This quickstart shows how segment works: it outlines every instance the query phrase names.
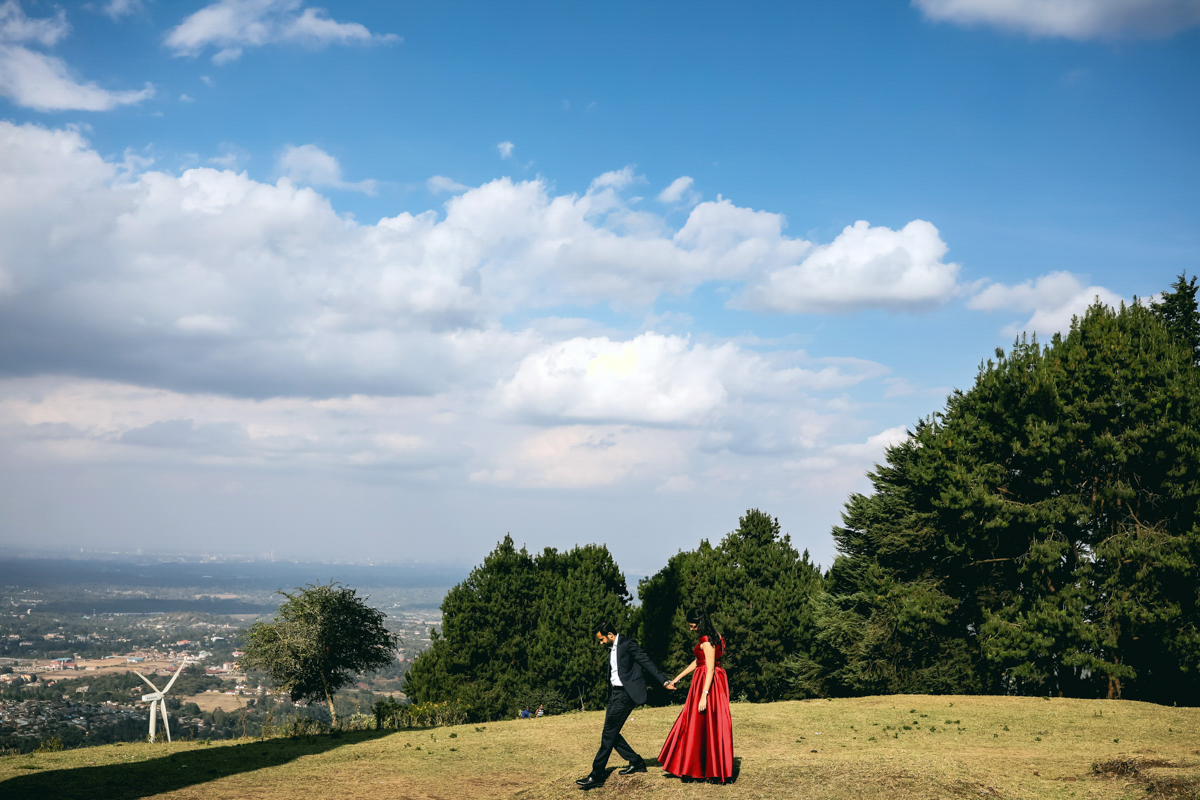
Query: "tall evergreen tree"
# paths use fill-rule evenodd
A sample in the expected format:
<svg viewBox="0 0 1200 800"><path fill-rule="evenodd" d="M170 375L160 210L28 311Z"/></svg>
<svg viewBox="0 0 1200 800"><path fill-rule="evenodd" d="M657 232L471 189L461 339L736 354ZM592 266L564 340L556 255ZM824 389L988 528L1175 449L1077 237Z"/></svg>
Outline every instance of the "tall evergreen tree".
<svg viewBox="0 0 1200 800"><path fill-rule="evenodd" d="M1182 272L1172 286L1172 291L1165 293L1160 301L1154 304L1153 308L1167 327L1183 346L1191 350L1193 363L1200 363L1200 310L1197 306L1197 279L1194 275L1191 280L1187 280L1186 272Z"/></svg>
<svg viewBox="0 0 1200 800"><path fill-rule="evenodd" d="M516 547L508 535L465 580L449 592L442 605L443 624L428 650L418 656L406 676L405 690L417 701L462 700L479 718L495 718L511 713L519 699L551 695L596 708L606 697L602 653L591 638L592 625L607 619L621 626L628 622L630 597L622 574L604 546L589 545L561 553L549 547L536 557Z"/></svg>
<svg viewBox="0 0 1200 800"><path fill-rule="evenodd" d="M1155 699L1170 694L1197 698L1196 650L1198 630L1196 564L1200 551L1200 375L1190 353L1150 309L1137 304L1114 311L1097 304L1047 348L1024 340L982 367L973 389L951 395L945 411L920 424L871 476L875 494L852 497L835 538L842 554L831 571L828 596L819 601L819 664L793 664L796 682L843 693L882 691L1006 691L1119 695Z"/></svg>
<svg viewBox="0 0 1200 800"><path fill-rule="evenodd" d="M669 671L681 668L691 661L695 640L684 622L684 616L691 608L707 608L729 645L724 662L733 696L746 695L749 700L764 701L794 697L797 693L786 680L785 664L789 656L809 650L813 626L810 598L820 585L820 569L792 547L789 536L781 534L778 520L753 508L740 519L739 527L714 548L705 540L696 551L676 554L662 571L638 584L642 602L639 639L649 654Z"/></svg>

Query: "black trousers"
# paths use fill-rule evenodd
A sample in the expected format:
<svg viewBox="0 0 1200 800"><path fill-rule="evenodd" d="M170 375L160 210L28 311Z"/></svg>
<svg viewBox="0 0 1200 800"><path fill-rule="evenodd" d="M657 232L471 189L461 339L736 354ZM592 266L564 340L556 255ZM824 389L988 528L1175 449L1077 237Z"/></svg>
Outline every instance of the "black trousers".
<svg viewBox="0 0 1200 800"><path fill-rule="evenodd" d="M643 759L629 745L621 734L621 729L636 706L632 699L623 687L613 686L607 706L600 747L594 760L591 775L599 780L605 780L607 763L613 748L632 765L639 766L643 764Z"/></svg>

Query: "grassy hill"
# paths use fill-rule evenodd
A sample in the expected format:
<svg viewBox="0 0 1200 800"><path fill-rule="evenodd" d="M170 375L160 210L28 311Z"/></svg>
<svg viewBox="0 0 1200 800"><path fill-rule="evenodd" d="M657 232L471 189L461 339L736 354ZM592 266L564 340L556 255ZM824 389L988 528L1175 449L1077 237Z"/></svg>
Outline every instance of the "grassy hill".
<svg viewBox="0 0 1200 800"><path fill-rule="evenodd" d="M605 787L591 792L589 798L802 798L840 800L852 798L1200 798L1200 709L1165 707L1133 702L1062 699L928 696L878 697L733 706L734 737L739 773L734 785L683 784L655 769L625 779L613 773ZM239 742L112 745L67 752L0 757L0 798L60 797L84 800L130 800L143 797L292 799L297 798L521 798L582 797L572 781L586 774L599 739L601 712L424 730L346 733L340 736ZM654 758L679 708L638 710L625 727L626 739L648 759Z"/></svg>

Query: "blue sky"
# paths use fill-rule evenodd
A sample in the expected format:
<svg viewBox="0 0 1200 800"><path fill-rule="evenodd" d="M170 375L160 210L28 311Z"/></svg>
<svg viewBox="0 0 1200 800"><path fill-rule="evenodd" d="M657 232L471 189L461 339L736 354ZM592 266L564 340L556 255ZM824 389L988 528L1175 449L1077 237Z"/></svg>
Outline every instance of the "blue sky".
<svg viewBox="0 0 1200 800"><path fill-rule="evenodd" d="M829 534L848 492L865 490L864 472L919 418L940 408L949 389L970 386L979 362L1023 331L1051 337L1096 296L1109 303L1153 295L1200 262L1200 4L1194 0L923 0L889 3L307 3L302 0L51 3L0 3L0 534L6 542L103 549L134 547L477 562L506 531L532 548L605 541L631 576L655 571L669 554L726 533L749 506L768 511L825 566L834 555Z"/></svg>

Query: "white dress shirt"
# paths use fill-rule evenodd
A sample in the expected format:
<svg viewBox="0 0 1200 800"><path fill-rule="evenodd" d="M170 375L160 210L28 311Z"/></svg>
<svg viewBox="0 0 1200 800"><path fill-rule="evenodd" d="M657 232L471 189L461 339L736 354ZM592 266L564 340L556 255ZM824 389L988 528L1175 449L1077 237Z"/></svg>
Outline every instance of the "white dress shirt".
<svg viewBox="0 0 1200 800"><path fill-rule="evenodd" d="M610 652L611 682L612 686L623 686L619 676L617 657L617 643L619 639L619 633L612 646Z"/></svg>

